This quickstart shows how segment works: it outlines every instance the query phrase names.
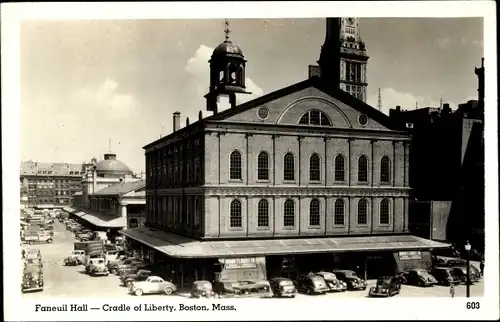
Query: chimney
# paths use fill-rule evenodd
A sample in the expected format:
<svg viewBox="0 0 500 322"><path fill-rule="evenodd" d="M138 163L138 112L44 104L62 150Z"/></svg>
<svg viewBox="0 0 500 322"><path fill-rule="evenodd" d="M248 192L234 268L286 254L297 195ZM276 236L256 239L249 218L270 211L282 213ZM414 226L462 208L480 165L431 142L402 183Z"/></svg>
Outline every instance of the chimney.
<svg viewBox="0 0 500 322"><path fill-rule="evenodd" d="M173 132L175 132L179 130L180 128L180 112L174 112L173 115Z"/></svg>
<svg viewBox="0 0 500 322"><path fill-rule="evenodd" d="M401 111L401 106L397 105L399 106L396 106L396 111L399 112Z"/></svg>
<svg viewBox="0 0 500 322"><path fill-rule="evenodd" d="M202 112L200 109L198 116L198 120L201 121L203 117Z"/></svg>
<svg viewBox="0 0 500 322"><path fill-rule="evenodd" d="M190 125L190 121L188 116L186 119L186 127Z"/></svg>

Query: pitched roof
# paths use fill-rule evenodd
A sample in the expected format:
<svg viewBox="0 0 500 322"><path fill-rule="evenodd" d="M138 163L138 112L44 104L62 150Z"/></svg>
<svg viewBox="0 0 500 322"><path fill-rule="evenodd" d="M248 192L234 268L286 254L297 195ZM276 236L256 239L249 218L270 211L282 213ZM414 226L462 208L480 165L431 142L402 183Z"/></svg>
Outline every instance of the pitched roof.
<svg viewBox="0 0 500 322"><path fill-rule="evenodd" d="M375 108L367 104L348 93L340 89L329 82L317 76L313 76L300 82L278 90L239 105L235 108L226 110L220 113L207 117L202 121L221 120L226 118L263 104L273 101L280 98L310 87L316 88L350 106L390 129L394 128L389 116Z"/></svg>
<svg viewBox="0 0 500 322"><path fill-rule="evenodd" d="M20 167L20 175L36 175L38 171L38 175L57 176L63 176L76 175L80 176L82 169L82 164L60 163L35 162L31 160L27 161L22 161Z"/></svg>
<svg viewBox="0 0 500 322"><path fill-rule="evenodd" d="M179 135L195 128L207 122L224 120L228 117L235 115L247 110L267 103L288 95L310 87L314 87L339 100L345 104L354 108L386 127L396 131L400 131L387 115L375 108L358 99L350 94L342 90L333 84L317 76L312 76L305 80L254 99L241 104L235 107L205 118L200 121L195 122L171 134L145 145L142 149L147 149L152 146L156 145L157 143L169 140L173 136Z"/></svg>
<svg viewBox="0 0 500 322"><path fill-rule="evenodd" d="M130 192L145 188L146 182L145 184L145 180L137 180L139 181L135 181L119 183L113 185L109 187L104 188L94 193L93 195L100 196L107 196L116 195L120 196Z"/></svg>

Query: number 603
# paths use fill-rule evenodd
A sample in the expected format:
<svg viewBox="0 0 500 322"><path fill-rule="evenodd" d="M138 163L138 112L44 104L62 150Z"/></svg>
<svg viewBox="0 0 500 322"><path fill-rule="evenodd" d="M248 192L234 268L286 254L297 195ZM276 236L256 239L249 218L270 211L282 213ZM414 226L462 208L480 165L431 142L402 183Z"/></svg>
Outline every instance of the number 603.
<svg viewBox="0 0 500 322"><path fill-rule="evenodd" d="M467 302L466 307L468 309L479 309L480 307L480 303L478 302Z"/></svg>

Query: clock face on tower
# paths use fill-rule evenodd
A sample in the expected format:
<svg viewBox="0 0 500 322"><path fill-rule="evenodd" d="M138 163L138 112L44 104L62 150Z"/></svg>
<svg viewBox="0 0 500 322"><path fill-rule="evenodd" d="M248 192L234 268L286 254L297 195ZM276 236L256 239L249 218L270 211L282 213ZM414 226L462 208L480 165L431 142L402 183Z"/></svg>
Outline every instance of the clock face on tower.
<svg viewBox="0 0 500 322"><path fill-rule="evenodd" d="M354 25L355 21L355 19L356 18L351 17L347 18L347 23L351 25Z"/></svg>

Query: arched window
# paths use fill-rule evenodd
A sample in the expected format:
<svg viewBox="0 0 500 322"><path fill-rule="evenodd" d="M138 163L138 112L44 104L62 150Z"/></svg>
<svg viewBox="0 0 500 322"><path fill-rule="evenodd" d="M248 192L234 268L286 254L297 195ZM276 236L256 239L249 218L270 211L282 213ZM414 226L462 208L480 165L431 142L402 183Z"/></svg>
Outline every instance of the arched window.
<svg viewBox="0 0 500 322"><path fill-rule="evenodd" d="M134 218L133 218L129 220L129 228L137 228L138 226L138 220Z"/></svg>
<svg viewBox="0 0 500 322"><path fill-rule="evenodd" d="M380 167L380 181L383 183L389 183L390 181L390 160L388 156L384 156L383 158L382 156Z"/></svg>
<svg viewBox="0 0 500 322"><path fill-rule="evenodd" d="M257 171L258 176L258 180L269 180L269 161L268 154L264 151L262 151L258 156L258 167Z"/></svg>
<svg viewBox="0 0 500 322"><path fill-rule="evenodd" d="M299 121L299 124L306 125L330 126L332 126L332 124L328 116L324 113L320 111L316 110L310 110L302 115Z"/></svg>
<svg viewBox="0 0 500 322"><path fill-rule="evenodd" d="M367 182L368 180L368 161L366 157L367 156L362 155L358 160L358 181L361 182Z"/></svg>
<svg viewBox="0 0 500 322"><path fill-rule="evenodd" d="M343 156L342 155L338 155L335 159L335 181L345 181L345 160Z"/></svg>
<svg viewBox="0 0 500 322"><path fill-rule="evenodd" d="M258 227L268 227L269 225L269 204L267 200L265 199L261 199L258 203Z"/></svg>
<svg viewBox="0 0 500 322"><path fill-rule="evenodd" d="M294 177L295 172L294 159L294 155L291 153L287 153L284 157L284 180L288 181L292 181L295 180L295 175Z"/></svg>
<svg viewBox="0 0 500 322"><path fill-rule="evenodd" d="M319 158L318 154L312 154L310 157L309 163L310 181L320 181L320 156Z"/></svg>
<svg viewBox="0 0 500 322"><path fill-rule="evenodd" d="M312 226L319 226L320 224L320 203L318 199L314 199L310 201L309 221L309 225Z"/></svg>
<svg viewBox="0 0 500 322"><path fill-rule="evenodd" d="M385 199L383 199L380 204L380 224L388 224L390 223L389 212L389 200Z"/></svg>
<svg viewBox="0 0 500 322"><path fill-rule="evenodd" d="M358 210L357 215L358 225L366 225L367 223L367 202L365 199L361 199L358 203Z"/></svg>
<svg viewBox="0 0 500 322"><path fill-rule="evenodd" d="M344 200L342 199L338 199L335 201L334 210L334 224L337 225L344 225Z"/></svg>
<svg viewBox="0 0 500 322"><path fill-rule="evenodd" d="M242 227L242 210L241 201L240 201L236 199L231 202L230 209L230 227L233 228L237 228Z"/></svg>
<svg viewBox="0 0 500 322"><path fill-rule="evenodd" d="M242 178L242 162L241 153L238 151L233 151L230 155L230 179L241 180Z"/></svg>
<svg viewBox="0 0 500 322"><path fill-rule="evenodd" d="M283 218L284 226L288 227L292 227L295 226L295 205L293 200L289 199L287 199L284 204L284 216Z"/></svg>

